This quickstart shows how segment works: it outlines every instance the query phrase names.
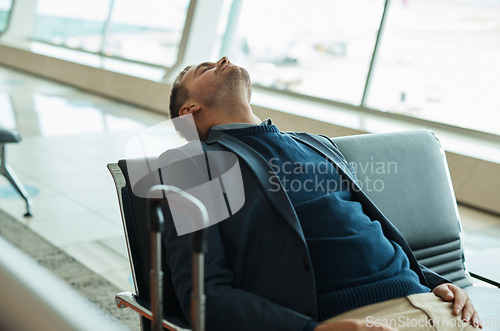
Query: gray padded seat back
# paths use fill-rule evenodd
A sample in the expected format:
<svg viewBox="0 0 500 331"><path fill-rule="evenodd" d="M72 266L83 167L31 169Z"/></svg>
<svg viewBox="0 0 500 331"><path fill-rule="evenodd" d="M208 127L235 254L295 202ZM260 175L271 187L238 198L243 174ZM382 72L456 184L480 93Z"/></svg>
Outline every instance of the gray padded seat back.
<svg viewBox="0 0 500 331"><path fill-rule="evenodd" d="M419 262L462 287L471 285L470 277L465 270L460 224L458 212L445 155L440 143L431 131L423 130L342 137L333 139L348 161L354 164L361 187L370 198L396 227L400 230L408 242Z"/></svg>

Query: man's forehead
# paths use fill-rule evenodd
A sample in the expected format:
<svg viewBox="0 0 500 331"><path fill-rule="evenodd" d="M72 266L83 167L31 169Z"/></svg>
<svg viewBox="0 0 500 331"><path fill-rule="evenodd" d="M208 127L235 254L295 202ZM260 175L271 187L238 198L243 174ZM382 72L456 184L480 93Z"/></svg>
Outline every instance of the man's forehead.
<svg viewBox="0 0 500 331"><path fill-rule="evenodd" d="M194 72L196 68L196 66L191 66L191 68L185 73L180 82L181 85L184 85L192 79L194 75Z"/></svg>
<svg viewBox="0 0 500 331"><path fill-rule="evenodd" d="M183 83L187 82L186 81L191 79L195 77L192 76L195 76L197 71L200 70L198 69L205 66L209 66L214 64L214 62L202 62L197 65L193 65L186 73L181 81L181 82L184 81ZM188 76L190 77L187 77ZM186 79L187 78L189 79Z"/></svg>

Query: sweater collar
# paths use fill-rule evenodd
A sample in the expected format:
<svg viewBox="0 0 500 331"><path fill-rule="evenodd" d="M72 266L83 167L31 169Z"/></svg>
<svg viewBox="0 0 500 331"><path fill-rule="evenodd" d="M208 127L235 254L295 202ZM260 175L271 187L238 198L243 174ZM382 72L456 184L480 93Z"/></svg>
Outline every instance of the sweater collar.
<svg viewBox="0 0 500 331"><path fill-rule="evenodd" d="M224 124L216 125L211 128L211 130L225 130L240 129L252 127L260 125L248 123L227 123L229 124ZM272 125L272 120L269 118L261 122L260 126L270 125Z"/></svg>

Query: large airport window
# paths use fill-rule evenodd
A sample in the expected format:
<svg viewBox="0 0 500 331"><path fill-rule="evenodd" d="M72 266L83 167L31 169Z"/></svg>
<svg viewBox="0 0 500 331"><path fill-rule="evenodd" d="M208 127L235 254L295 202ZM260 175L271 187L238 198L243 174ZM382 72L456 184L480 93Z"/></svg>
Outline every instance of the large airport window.
<svg viewBox="0 0 500 331"><path fill-rule="evenodd" d="M69 0L39 0L37 4L37 16L32 39L73 49L96 53L118 58L162 66L170 66L175 62L190 0L143 0L139 1L111 0L89 0L83 1Z"/></svg>
<svg viewBox="0 0 500 331"><path fill-rule="evenodd" d="M304 1L300 0L243 0L237 25L237 32L232 36L231 47L226 52L234 61L245 65L251 72L255 84L338 101L359 105L361 100L384 5L383 0L333 0L329 1L317 0Z"/></svg>
<svg viewBox="0 0 500 331"><path fill-rule="evenodd" d="M368 107L486 132L500 134L500 2L491 0L429 0L425 1L393 1L388 11L386 24L381 40L380 49L366 103Z"/></svg>
<svg viewBox="0 0 500 331"><path fill-rule="evenodd" d="M104 53L109 56L114 56L127 59L169 67L175 63L189 4L189 0L145 0L137 1L115 0L104 48Z"/></svg>
<svg viewBox="0 0 500 331"><path fill-rule="evenodd" d="M209 58L220 49L221 53L250 71L254 85L337 102L421 119L500 135L500 60L500 0L328 0L218 0L197 0L192 31L183 43L189 53ZM32 36L36 40L79 50L170 68L184 56L178 54L190 0L38 0L36 21ZM12 1L0 0L0 30L7 21ZM194 45L211 43L216 46L197 49ZM218 26L206 18L218 16ZM204 16L207 9L214 9Z"/></svg>
<svg viewBox="0 0 500 331"><path fill-rule="evenodd" d="M103 41L103 33L107 16L109 11L110 0L88 0L84 1L66 0L38 0L37 5L37 15L33 33L33 39L35 40L79 50L94 52L99 52Z"/></svg>
<svg viewBox="0 0 500 331"><path fill-rule="evenodd" d="M0 33L4 32L7 29L11 10L12 6L12 0L0 0Z"/></svg>

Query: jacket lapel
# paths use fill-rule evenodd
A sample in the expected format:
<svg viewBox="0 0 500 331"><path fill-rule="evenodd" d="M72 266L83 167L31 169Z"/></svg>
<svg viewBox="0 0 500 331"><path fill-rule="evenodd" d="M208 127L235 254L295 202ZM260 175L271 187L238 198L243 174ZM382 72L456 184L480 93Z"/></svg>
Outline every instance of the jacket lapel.
<svg viewBox="0 0 500 331"><path fill-rule="evenodd" d="M427 281L421 270L417 261L409 245L399 231L385 216L371 200L361 189L357 182L352 176L347 167L347 161L337 154L329 147L328 147L322 142L306 133L292 133L291 136L295 139L307 145L334 164L341 175L349 179L354 197L362 204L364 212L373 220L377 220L381 224L384 234L388 239L392 240L402 247L409 258L411 267L417 274L423 284L427 284Z"/></svg>
<svg viewBox="0 0 500 331"><path fill-rule="evenodd" d="M347 161L338 155L329 147L314 137L306 133L295 133L290 135L295 139L305 144L323 156L336 167L342 177L347 178L352 189L352 192L358 201L362 203L365 213L373 219L377 219L382 224L385 233L390 235L394 241L395 233L399 234L399 232L387 219L366 194L365 194L357 183L350 171L348 170ZM400 234L396 240L400 245L399 237L404 240Z"/></svg>
<svg viewBox="0 0 500 331"><path fill-rule="evenodd" d="M257 153L251 148L237 139L218 130L211 130L205 144L210 145L216 143L220 144L240 157L249 167L254 174L261 187L263 192L275 207L282 215L285 219L301 238L305 242L304 235L300 223L290 200L284 189L276 191L271 185L272 181L269 180L270 176L276 175L270 165Z"/></svg>
<svg viewBox="0 0 500 331"><path fill-rule="evenodd" d="M356 188L360 189L348 168L347 162L341 155L336 153L330 148L325 145L317 139L306 133L290 133L290 136L296 140L308 146L317 152L334 165L341 175L350 179L356 186Z"/></svg>

